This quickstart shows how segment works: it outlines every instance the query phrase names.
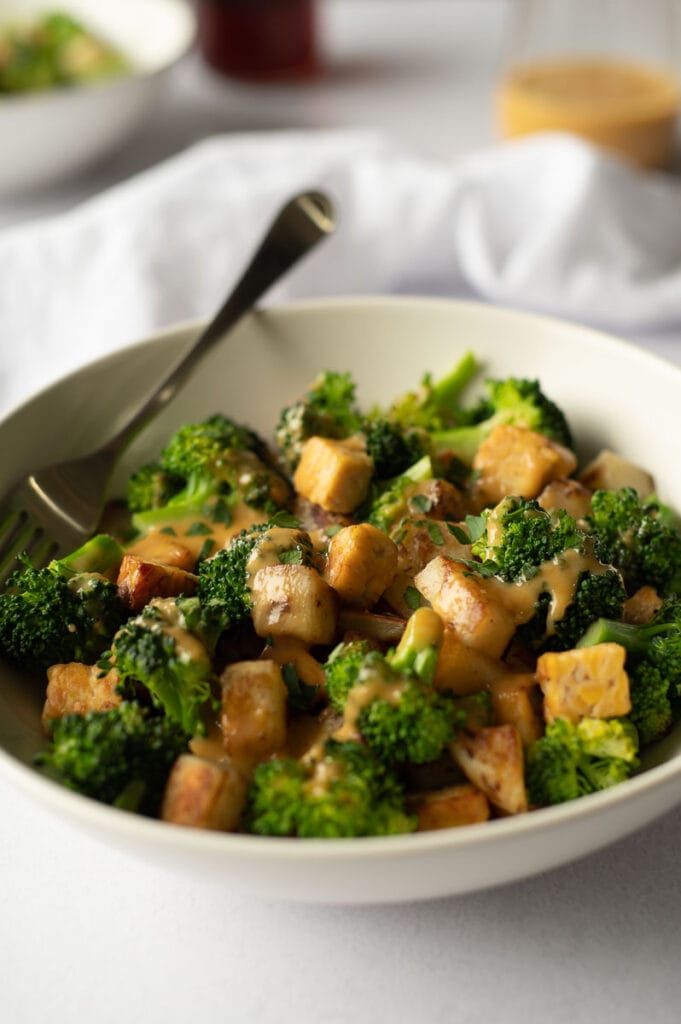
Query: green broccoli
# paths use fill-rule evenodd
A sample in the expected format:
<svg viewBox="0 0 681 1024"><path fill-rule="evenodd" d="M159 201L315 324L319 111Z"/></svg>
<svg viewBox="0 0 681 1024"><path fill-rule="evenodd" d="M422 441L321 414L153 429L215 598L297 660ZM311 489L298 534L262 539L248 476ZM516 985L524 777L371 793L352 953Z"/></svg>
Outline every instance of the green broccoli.
<svg viewBox="0 0 681 1024"><path fill-rule="evenodd" d="M172 720L134 702L125 702L105 712L91 712L85 715L69 714L53 722L50 749L36 756L36 764L50 777L71 789L106 803L151 816L157 815L168 774L176 758L187 749L189 736Z"/></svg>
<svg viewBox="0 0 681 1024"><path fill-rule="evenodd" d="M153 598L139 615L127 622L114 637L111 650L102 660L101 667L106 670L114 664L122 686L141 684L148 691L155 705L163 709L164 713L188 734L203 732L203 713L212 696L212 670L209 652L199 638L189 630L187 620L182 610L182 598Z"/></svg>
<svg viewBox="0 0 681 1024"><path fill-rule="evenodd" d="M410 500L417 491L417 484L434 478L433 466L429 456L424 456L399 476L378 487L373 486L368 502L357 513L357 518L365 520L390 535L404 520L419 512L418 508L411 505Z"/></svg>
<svg viewBox="0 0 681 1024"><path fill-rule="evenodd" d="M447 429L435 430L430 437L431 453L438 457L453 456L470 466L480 445L497 426L506 424L524 427L545 435L569 448L573 448L573 437L565 416L556 404L543 393L538 381L512 377L486 381L487 397L474 408L459 417L469 422Z"/></svg>
<svg viewBox="0 0 681 1024"><path fill-rule="evenodd" d="M207 524L218 522L229 525L235 503L241 501L270 515L287 503L290 495L288 484L268 463L265 443L251 429L236 424L219 413L200 423L183 425L171 438L161 454L156 475L153 466L143 471L141 477L134 474L129 483L128 492L137 504L150 498L156 502L138 511L133 510L132 525L142 535L152 528L188 519ZM165 480L161 474L167 474L172 490L164 504L156 501L159 482Z"/></svg>
<svg viewBox="0 0 681 1024"><path fill-rule="evenodd" d="M45 568L35 569L25 559L23 567L12 574L0 596L0 650L7 660L30 670L44 670L54 664L73 661L92 662L108 647L114 634L126 618L126 610L119 598L116 585L104 575L115 569L122 559L123 550L114 538L102 534L93 538L80 548L60 560L54 560Z"/></svg>
<svg viewBox="0 0 681 1024"><path fill-rule="evenodd" d="M127 506L132 513L136 513L159 508L167 504L170 499L182 489L183 479L170 474L157 463L149 463L132 473L127 483Z"/></svg>
<svg viewBox="0 0 681 1024"><path fill-rule="evenodd" d="M609 719L583 718L575 725L563 719L557 719L547 725L545 735L528 748L526 760L526 779L529 799L532 804L542 806L561 803L607 788L625 780L638 768L638 738L635 726L626 719Z"/></svg>
<svg viewBox="0 0 681 1024"><path fill-rule="evenodd" d="M461 421L462 411L460 403L462 394L480 369L478 362L471 352L466 352L448 374L434 382L431 375L425 375L418 390L413 392L408 392L399 397L391 406L377 414L405 430L420 431L428 434L450 428Z"/></svg>
<svg viewBox="0 0 681 1024"><path fill-rule="evenodd" d="M466 714L458 707L452 695L435 691L433 683L443 631L442 621L431 609L420 608L410 617L398 647L386 655L359 642L341 645L333 651L325 667L330 701L336 710L344 712L344 728L351 732L357 732L379 758L387 763L423 763L437 759L454 735L455 728L466 725Z"/></svg>
<svg viewBox="0 0 681 1024"><path fill-rule="evenodd" d="M385 418L373 417L365 421L363 425L367 452L374 462L374 480L384 481L397 477L426 454L427 444L426 436L423 432L411 429L405 429Z"/></svg>
<svg viewBox="0 0 681 1024"><path fill-rule="evenodd" d="M357 433L361 428L362 420L355 404L355 385L350 374L327 371L318 376L302 399L282 410L275 432L275 439L282 464L288 473L292 473L298 464L305 441L314 436L342 439Z"/></svg>
<svg viewBox="0 0 681 1024"><path fill-rule="evenodd" d="M532 586L536 591L533 616L518 629L518 638L534 650L565 650L573 648L591 622L602 616L615 618L620 615L626 595L618 572L592 558L590 550L591 540L566 511L548 512L542 509L536 500L510 495L471 524L478 527L471 551L482 561L464 560L470 570L486 577L495 576L505 583ZM552 578L555 568L566 573L577 571L572 598L560 616L548 617L554 600Z"/></svg>
<svg viewBox="0 0 681 1024"><path fill-rule="evenodd" d="M249 617L252 604L249 583L252 565L262 569L265 565L286 564L299 564L309 566L314 565L314 551L309 535L297 526L285 525L295 521L290 516L280 515L265 523L244 530L213 557L200 563L198 570L197 596L201 604L206 622L212 624L208 630L219 633L238 625Z"/></svg>
<svg viewBox="0 0 681 1024"><path fill-rule="evenodd" d="M641 625L628 624L603 618L593 623L579 641L578 646L585 647L606 642L620 643L627 651L626 663L632 708L630 716L638 730L642 744L648 744L664 736L670 729L681 692L681 601L670 597L648 623Z"/></svg>
<svg viewBox="0 0 681 1024"><path fill-rule="evenodd" d="M632 595L641 585L650 584L663 596L677 592L681 586L681 536L667 510L656 501L642 500L633 488L628 487L617 490L598 490L592 496L591 511L586 520L594 541L594 549L599 559L616 567L621 573L628 593Z"/></svg>
<svg viewBox="0 0 681 1024"><path fill-rule="evenodd" d="M256 768L250 785L248 803L244 821L247 831L263 835L334 838L393 834L413 831L417 821L405 812L403 790L396 778L360 743L326 740L320 760L303 763L290 758L276 758L259 764Z"/></svg>

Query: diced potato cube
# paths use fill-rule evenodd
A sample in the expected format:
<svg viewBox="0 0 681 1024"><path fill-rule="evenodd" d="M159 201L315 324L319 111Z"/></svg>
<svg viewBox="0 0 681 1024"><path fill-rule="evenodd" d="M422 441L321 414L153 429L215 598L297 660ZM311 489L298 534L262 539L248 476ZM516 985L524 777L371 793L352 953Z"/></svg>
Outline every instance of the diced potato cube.
<svg viewBox="0 0 681 1024"><path fill-rule="evenodd" d="M220 721L225 751L238 766L255 764L282 749L286 737L286 722L287 690L283 680L280 668L274 661L264 660L238 662L230 665L221 674L222 692L222 701Z"/></svg>
<svg viewBox="0 0 681 1024"><path fill-rule="evenodd" d="M629 598L624 602L622 619L629 624L643 625L650 621L654 615L662 606L663 600L652 586L645 585L640 588Z"/></svg>
<svg viewBox="0 0 681 1024"><path fill-rule="evenodd" d="M484 580L473 575L465 565L438 555L415 577L415 586L449 627L455 630L466 645L482 651L494 658L501 657L516 629L515 619L486 589Z"/></svg>
<svg viewBox="0 0 681 1024"><path fill-rule="evenodd" d="M449 690L460 696L470 695L488 687L497 679L507 672L507 668L497 658L493 658L482 651L466 645L454 629L447 627L444 631L434 682L435 687L440 690Z"/></svg>
<svg viewBox="0 0 681 1024"><path fill-rule="evenodd" d="M502 725L506 724L515 726L520 736L523 746L527 747L540 738L543 732L543 723L534 699L539 694L534 675L530 673L509 673L492 682L490 689L494 724Z"/></svg>
<svg viewBox="0 0 681 1024"><path fill-rule="evenodd" d="M81 715L96 711L107 711L123 702L116 690L119 680L116 670L112 669L105 674L96 666L72 662L50 666L47 671L48 683L42 717L43 724L47 726L51 720L71 713Z"/></svg>
<svg viewBox="0 0 681 1024"><path fill-rule="evenodd" d="M584 518L590 510L592 491L582 483L572 478L559 478L548 483L543 489L537 499L540 505L548 511L564 510L576 520Z"/></svg>
<svg viewBox="0 0 681 1024"><path fill-rule="evenodd" d="M427 500L428 506L427 517L436 520L457 521L462 518L466 510L461 492L455 485L443 479L434 478L418 482L408 487L405 493L409 495L410 505L416 495L420 495Z"/></svg>
<svg viewBox="0 0 681 1024"><path fill-rule="evenodd" d="M419 801L416 807L419 831L440 829L488 821L490 814L489 804L485 795L473 786L462 784L424 795Z"/></svg>
<svg viewBox="0 0 681 1024"><path fill-rule="evenodd" d="M641 498L645 498L652 494L655 489L654 480L651 474L641 467L623 458L610 450L604 449L583 469L579 476L579 480L593 491L600 489L610 489L614 490L629 486L636 490Z"/></svg>
<svg viewBox="0 0 681 1024"><path fill-rule="evenodd" d="M363 441L358 438L339 440L317 437L312 437L304 445L300 461L294 475L294 485L297 492L310 501L332 512L343 513L352 513L366 497L373 470L373 461L366 451Z"/></svg>
<svg viewBox="0 0 681 1024"><path fill-rule="evenodd" d="M511 815L528 810L524 776L524 762L522 744L518 731L513 725L498 725L484 728L473 734L460 732L450 746L453 757L471 783L484 793L492 804Z"/></svg>
<svg viewBox="0 0 681 1024"><path fill-rule="evenodd" d="M397 532L398 560L398 568L413 577L418 572L434 557L441 555L451 558L471 558L470 545L461 543L450 531L445 523L440 521L420 519L416 521L410 520Z"/></svg>
<svg viewBox="0 0 681 1024"><path fill-rule="evenodd" d="M578 463L573 452L545 436L525 428L509 425L500 425L493 430L480 446L473 460L473 469L480 473L478 487L488 504L496 504L506 495L517 495L534 499L551 480L571 475Z"/></svg>
<svg viewBox="0 0 681 1024"><path fill-rule="evenodd" d="M139 611L154 597L173 597L182 594L189 596L194 593L198 580L196 575L183 569L128 553L123 558L117 580L118 593L124 604L133 612Z"/></svg>
<svg viewBox="0 0 681 1024"><path fill-rule="evenodd" d="M392 582L397 570L397 549L395 543L381 531L367 522L342 529L331 538L324 576L329 585L336 591L344 603L360 608L368 608L375 604L381 595Z"/></svg>
<svg viewBox="0 0 681 1024"><path fill-rule="evenodd" d="M246 801L246 783L241 774L232 766L224 762L220 764L192 754L183 754L175 762L167 782L160 814L162 820L180 825L205 829L230 831L237 828Z"/></svg>
<svg viewBox="0 0 681 1024"><path fill-rule="evenodd" d="M561 652L548 652L540 656L537 663L537 678L544 696L544 715L548 722L560 717L576 723L581 717L611 717L629 714L631 707L628 676L624 668L626 653L625 647L615 643L604 643L598 645Z"/></svg>
<svg viewBox="0 0 681 1024"><path fill-rule="evenodd" d="M152 531L147 535L141 538L127 548L128 553L139 556L143 560L159 562L165 565L172 566L192 572L196 565L196 557L190 549L181 543L171 535L157 531Z"/></svg>
<svg viewBox="0 0 681 1024"><path fill-rule="evenodd" d="M260 637L277 636L295 637L309 644L330 644L334 638L336 622L336 599L333 591L320 575L312 568L291 564L264 567L253 578L251 589L253 604L252 615L255 631Z"/></svg>

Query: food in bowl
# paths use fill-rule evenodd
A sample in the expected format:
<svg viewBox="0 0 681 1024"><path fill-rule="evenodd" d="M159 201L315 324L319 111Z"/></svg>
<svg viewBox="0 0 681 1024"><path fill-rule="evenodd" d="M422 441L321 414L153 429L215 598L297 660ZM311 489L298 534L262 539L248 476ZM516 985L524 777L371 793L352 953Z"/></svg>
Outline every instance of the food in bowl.
<svg viewBox="0 0 681 1024"><path fill-rule="evenodd" d="M480 369L470 353L442 380L430 380L382 409L359 410L349 373L325 372L279 416L273 450L252 430L218 414L176 430L157 459L132 473L124 516L78 551L44 569L24 568L0 596L0 645L6 658L49 676L43 718L52 746L38 757L43 769L73 790L181 825L302 838L380 835L474 824L591 794L629 778L638 768L639 747L656 742L673 724L679 677L681 539L670 511L653 498L653 481L646 470L607 450L579 467L569 420L535 380L505 378L488 381L483 399L466 401L466 390Z"/></svg>
<svg viewBox="0 0 681 1024"><path fill-rule="evenodd" d="M0 95L31 92L59 87L69 87L121 75L130 70L129 61L119 50L70 14L54 10L34 20L0 27Z"/></svg>

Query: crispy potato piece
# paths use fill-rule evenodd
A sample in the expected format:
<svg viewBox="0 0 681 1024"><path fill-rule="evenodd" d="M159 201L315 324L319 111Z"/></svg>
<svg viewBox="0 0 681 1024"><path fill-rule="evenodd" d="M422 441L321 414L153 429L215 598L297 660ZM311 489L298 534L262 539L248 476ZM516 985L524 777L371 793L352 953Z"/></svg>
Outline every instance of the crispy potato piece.
<svg viewBox="0 0 681 1024"><path fill-rule="evenodd" d="M511 494L534 499L548 483L556 478L569 476L576 469L577 459L572 451L539 433L518 426L500 425L493 430L480 446L473 460L473 469L480 473L477 489L487 504L496 504L504 497Z"/></svg>
<svg viewBox="0 0 681 1024"><path fill-rule="evenodd" d="M624 602L623 611L623 619L626 623L641 625L648 623L662 605L663 600L652 586L645 585L640 588L629 598Z"/></svg>
<svg viewBox="0 0 681 1024"><path fill-rule="evenodd" d="M543 735L543 722L533 697L538 697L538 687L533 673L514 673L504 675L492 682L489 688L491 696L493 721L498 725L514 725L520 736L523 746L527 747Z"/></svg>
<svg viewBox="0 0 681 1024"><path fill-rule="evenodd" d="M173 597L182 594L189 596L194 593L199 579L196 575L181 568L142 558L138 555L127 553L122 560L117 581L117 585L119 596L125 605L133 612L139 612L154 597Z"/></svg>
<svg viewBox="0 0 681 1024"><path fill-rule="evenodd" d="M391 585L397 571L397 548L394 542L380 530L366 522L341 529L331 538L324 575L326 581L336 592L344 603L354 607L368 609L376 603L381 595Z"/></svg>
<svg viewBox="0 0 681 1024"><path fill-rule="evenodd" d="M537 678L544 696L544 713L547 723L556 718L564 718L574 723L583 717L611 717L629 714L631 707L628 676L624 668L626 649L617 643L604 643L589 647L559 652L548 652L540 656L537 663Z"/></svg>
<svg viewBox="0 0 681 1024"><path fill-rule="evenodd" d="M224 748L229 757L239 766L249 766L266 758L278 751L284 746L286 735L286 718L287 692L279 665L270 660L241 661L227 666L220 678L222 686L222 700L220 721Z"/></svg>
<svg viewBox="0 0 681 1024"><path fill-rule="evenodd" d="M492 804L510 814L525 812L528 806L525 787L523 750L518 730L511 724L483 728L474 734L460 732L450 746L453 757L472 784L484 793Z"/></svg>
<svg viewBox="0 0 681 1024"><path fill-rule="evenodd" d="M416 804L415 810L418 820L417 830L421 831L455 827L487 821L491 815L487 797L472 785L461 784L423 795Z"/></svg>
<svg viewBox="0 0 681 1024"><path fill-rule="evenodd" d="M122 697L115 691L119 681L115 668L103 675L101 669L94 665L87 665L77 662L52 665L47 671L48 682L45 703L42 714L42 722L46 727L52 719L60 718L69 713L84 715L92 711L106 711L122 703Z"/></svg>
<svg viewBox="0 0 681 1024"><path fill-rule="evenodd" d="M424 567L430 560L438 555L454 558L471 558L470 545L463 544L456 539L444 523L436 520L431 520L425 524L423 519L412 520L406 522L397 535L399 539L398 546L398 568L412 577Z"/></svg>
<svg viewBox="0 0 681 1024"><path fill-rule="evenodd" d="M142 559L161 563L168 566L173 566L191 572L196 566L196 556L188 547L179 542L171 535L162 533L158 531L152 531L146 536L141 538L127 548L129 554L138 556Z"/></svg>
<svg viewBox="0 0 681 1024"><path fill-rule="evenodd" d="M407 492L411 499L416 495L421 495L427 499L429 507L426 514L429 519L453 521L458 521L464 516L465 510L462 493L455 485L443 479L434 478L418 482L409 487Z"/></svg>
<svg viewBox="0 0 681 1024"><path fill-rule="evenodd" d="M299 565L280 564L263 568L255 574L251 587L253 605L252 614L255 631L260 637L275 636L290 636L309 644L330 644L334 638L336 623L336 601L334 593L327 583L314 569Z"/></svg>
<svg viewBox="0 0 681 1024"><path fill-rule="evenodd" d="M579 479L582 483L593 491L600 489L619 489L625 487L631 487L635 489L641 498L646 498L655 491L654 479L651 474L641 467L623 458L610 450L604 449L585 467L579 475Z"/></svg>
<svg viewBox="0 0 681 1024"><path fill-rule="evenodd" d="M450 628L454 629L465 644L483 652L494 658L501 657L516 628L516 623L510 612L494 599L485 587L485 580L473 576L465 565L437 555L415 578L415 586Z"/></svg>
<svg viewBox="0 0 681 1024"><path fill-rule="evenodd" d="M582 483L574 479L558 478L548 483L542 490L537 499L539 504L547 511L556 511L563 509L576 520L584 518L590 510L592 491Z"/></svg>
<svg viewBox="0 0 681 1024"><path fill-rule="evenodd" d="M366 451L363 440L357 437L340 440L312 437L304 445L300 461L294 475L294 484L296 491L311 502L331 512L338 513L352 513L366 497L373 470L373 461Z"/></svg>
<svg viewBox="0 0 681 1024"><path fill-rule="evenodd" d="M246 801L246 782L235 767L225 762L219 763L191 754L183 754L175 762L167 782L160 814L161 820L180 825L204 829L230 831L237 828Z"/></svg>
<svg viewBox="0 0 681 1024"><path fill-rule="evenodd" d="M500 660L491 657L483 651L467 646L456 631L450 627L445 627L434 682L435 687L440 690L449 690L460 696L467 696L489 687L498 679L508 672L507 668Z"/></svg>

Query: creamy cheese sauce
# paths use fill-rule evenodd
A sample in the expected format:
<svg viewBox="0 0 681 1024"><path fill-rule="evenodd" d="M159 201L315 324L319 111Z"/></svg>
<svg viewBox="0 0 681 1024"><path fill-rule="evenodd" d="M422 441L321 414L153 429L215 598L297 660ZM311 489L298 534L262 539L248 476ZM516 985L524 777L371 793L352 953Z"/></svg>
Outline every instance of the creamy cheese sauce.
<svg viewBox="0 0 681 1024"><path fill-rule="evenodd" d="M145 536L136 540L125 548L129 552L143 557L152 558L155 551L157 560L162 561L163 550L173 543L179 543L190 551L197 560L207 540L213 540L212 554L228 546L229 542L242 531L267 520L267 515L254 509L240 501L231 510L231 520L229 524L212 521L210 517L195 516L167 521L161 526L151 528ZM215 498L212 503L208 502L207 507L215 504Z"/></svg>

